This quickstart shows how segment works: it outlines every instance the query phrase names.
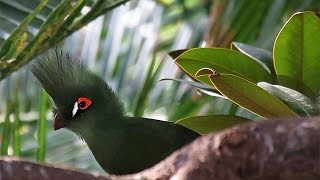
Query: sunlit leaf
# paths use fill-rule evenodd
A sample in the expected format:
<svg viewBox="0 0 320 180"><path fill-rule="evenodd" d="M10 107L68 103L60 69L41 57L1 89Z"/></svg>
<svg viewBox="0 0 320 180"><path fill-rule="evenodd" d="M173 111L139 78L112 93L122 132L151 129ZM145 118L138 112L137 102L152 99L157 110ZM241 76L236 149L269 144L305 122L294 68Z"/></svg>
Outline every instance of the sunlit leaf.
<svg viewBox="0 0 320 180"><path fill-rule="evenodd" d="M320 63L319 59L320 55L319 47L320 37L320 20L313 12L305 12L303 13L297 13L293 15L279 33L274 46L274 57L275 69L281 85L298 91L306 95L311 98L314 98L316 93L320 90L320 77L319 75Z"/></svg>
<svg viewBox="0 0 320 180"><path fill-rule="evenodd" d="M191 49L185 52L175 59L175 63L182 69L191 76L195 78L195 74L197 73L199 69L207 68L212 69L220 73L234 74L235 75L240 76L252 82L256 83L262 81L271 82L271 77L269 73L260 65L256 61L245 55L237 51L227 49L215 48L198 48L196 49ZM209 80L197 78L196 79L208 84L210 84Z"/></svg>

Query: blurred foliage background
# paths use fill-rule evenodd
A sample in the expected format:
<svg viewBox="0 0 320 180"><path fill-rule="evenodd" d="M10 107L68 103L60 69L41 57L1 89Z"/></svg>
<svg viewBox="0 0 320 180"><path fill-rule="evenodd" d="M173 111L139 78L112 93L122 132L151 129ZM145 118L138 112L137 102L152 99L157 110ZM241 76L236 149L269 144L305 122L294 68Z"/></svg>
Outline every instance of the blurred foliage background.
<svg viewBox="0 0 320 180"><path fill-rule="evenodd" d="M187 84L170 81L158 81L163 78L189 79L177 67L167 53L173 50L203 46L228 47L232 41L247 43L255 46L271 50L276 34L285 22L294 12L304 10L319 11L320 4L319 0L267 0L263 1L247 0L132 0L95 19L89 19L90 23L80 29L74 28L75 33L63 40L64 36L58 36L42 47L40 43L36 54L40 54L50 47L58 47L67 51L76 58L84 61L90 69L104 78L124 102L130 116L141 116L172 121L187 117L198 115L219 114L234 114L252 119L256 119L255 115L222 98L212 97L198 91ZM60 130L53 133L50 108L53 104L42 90L39 84L31 73L28 64L8 76L0 82L0 135L1 155L12 155L21 156L28 159L68 165L82 169L93 170L103 172L84 143L74 134L66 130ZM15 28L44 1L0 0L0 53L3 49L3 45ZM65 2L58 0L49 0L45 6L25 28L23 35L28 34L22 43L30 44L39 32L48 19L48 15ZM97 1L83 1L80 11L84 14L88 13ZM8 62L12 59L2 56L0 67L4 66L3 62ZM13 52L24 51L16 47Z"/></svg>

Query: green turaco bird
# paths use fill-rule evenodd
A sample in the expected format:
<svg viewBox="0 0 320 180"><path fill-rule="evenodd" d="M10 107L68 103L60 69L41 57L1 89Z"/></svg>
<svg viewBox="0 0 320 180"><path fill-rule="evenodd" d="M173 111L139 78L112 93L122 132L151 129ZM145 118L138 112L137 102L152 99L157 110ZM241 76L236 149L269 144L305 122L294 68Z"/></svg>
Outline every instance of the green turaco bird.
<svg viewBox="0 0 320 180"><path fill-rule="evenodd" d="M150 167L162 160L176 150L198 137L199 134L177 124L156 120L137 117L128 117L124 112L123 105L116 96L107 83L98 76L92 73L81 63L72 59L69 55L61 51L50 52L47 58L37 60L30 66L33 73L39 80L48 94L51 96L56 106L54 110L54 121L53 126L55 131L61 128L66 128L77 134L84 139L100 165L110 174L126 174L135 173Z"/></svg>

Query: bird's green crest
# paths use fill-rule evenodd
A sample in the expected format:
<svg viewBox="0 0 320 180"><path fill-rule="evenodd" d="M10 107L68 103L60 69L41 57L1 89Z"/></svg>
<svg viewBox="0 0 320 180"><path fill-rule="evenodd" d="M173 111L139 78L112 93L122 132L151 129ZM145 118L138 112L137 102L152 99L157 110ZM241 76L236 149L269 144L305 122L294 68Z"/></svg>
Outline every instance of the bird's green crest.
<svg viewBox="0 0 320 180"><path fill-rule="evenodd" d="M111 102L118 106L119 111L122 111L122 103L114 103L117 101L116 97L110 87L106 83L103 79L89 71L83 63L79 61L72 59L69 54L64 52L60 50L51 50L45 58L40 58L34 61L31 65L31 70L33 74L37 77L48 94L50 95L57 106L65 106L74 103L76 99L80 96L87 96L98 101L105 101L105 103ZM95 96L99 95L99 97Z"/></svg>

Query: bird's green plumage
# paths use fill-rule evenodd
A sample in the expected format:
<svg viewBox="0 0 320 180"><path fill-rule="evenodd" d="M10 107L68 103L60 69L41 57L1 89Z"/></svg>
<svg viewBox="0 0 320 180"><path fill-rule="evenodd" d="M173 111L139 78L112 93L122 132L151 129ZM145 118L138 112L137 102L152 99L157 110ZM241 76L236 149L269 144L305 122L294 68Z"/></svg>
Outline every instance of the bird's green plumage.
<svg viewBox="0 0 320 180"><path fill-rule="evenodd" d="M68 55L60 51L51 51L47 58L37 60L31 65L33 74L39 79L44 88L52 98L57 108L57 115L55 121L58 119L69 129L80 135L85 140L96 159L103 168L108 172L112 174L125 174L134 173L150 167L163 159L177 149L188 143L200 135L179 125L157 120L133 117L129 117L124 114L123 106L109 86L99 77L91 72L81 63L74 60ZM72 117L72 108L78 97L88 97L92 102L91 107L87 110L78 114L77 116Z"/></svg>

